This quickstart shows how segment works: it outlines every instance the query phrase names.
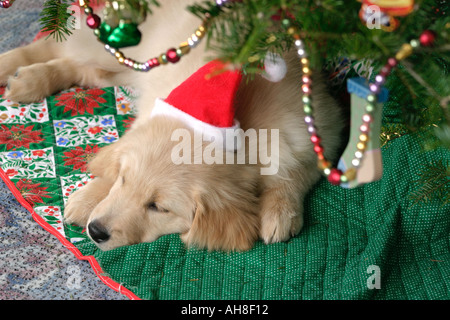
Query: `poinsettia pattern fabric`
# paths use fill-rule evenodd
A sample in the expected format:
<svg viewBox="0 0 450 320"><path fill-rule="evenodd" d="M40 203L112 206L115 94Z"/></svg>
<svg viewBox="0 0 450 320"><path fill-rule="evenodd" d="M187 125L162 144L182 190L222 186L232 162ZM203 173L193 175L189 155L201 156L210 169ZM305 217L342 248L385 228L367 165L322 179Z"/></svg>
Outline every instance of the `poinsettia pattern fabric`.
<svg viewBox="0 0 450 320"><path fill-rule="evenodd" d="M116 142L130 127L135 119L137 92L129 87L87 88L75 87L61 92L36 103L28 104L19 104L3 98L4 88L0 88L0 166L5 174L14 184L17 190L33 210L58 232L73 243L85 239L85 229L75 226L68 226L63 223L64 208L69 196L94 178L88 171L87 164L103 146Z"/></svg>

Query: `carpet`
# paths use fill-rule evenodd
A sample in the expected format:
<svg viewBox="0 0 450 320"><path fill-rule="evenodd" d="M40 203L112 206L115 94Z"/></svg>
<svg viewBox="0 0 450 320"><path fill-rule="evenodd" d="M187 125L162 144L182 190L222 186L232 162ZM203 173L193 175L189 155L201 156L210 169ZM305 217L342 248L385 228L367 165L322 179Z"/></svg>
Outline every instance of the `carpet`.
<svg viewBox="0 0 450 320"><path fill-rule="evenodd" d="M29 210L36 222L59 239L65 247L74 253L77 258L88 260L101 280L111 287L131 298L126 289L121 290L120 285L105 277L97 262L89 256L83 256L73 244L87 239L84 228L63 225L64 206L71 193L85 185L92 177L86 170L87 161L103 146L117 141L134 120L134 100L136 95L130 88L72 88L36 103L28 104L19 104L1 97L5 89L0 87L0 175L22 205Z"/></svg>
<svg viewBox="0 0 450 320"><path fill-rule="evenodd" d="M79 259L62 245L58 239L37 224L30 213L20 204L4 182L0 178L0 300L129 300L126 296L113 290L101 281L92 268L88 261ZM0 54L7 51L29 43L34 39L40 28L38 21L44 0L17 0L12 7L6 10L0 8Z"/></svg>

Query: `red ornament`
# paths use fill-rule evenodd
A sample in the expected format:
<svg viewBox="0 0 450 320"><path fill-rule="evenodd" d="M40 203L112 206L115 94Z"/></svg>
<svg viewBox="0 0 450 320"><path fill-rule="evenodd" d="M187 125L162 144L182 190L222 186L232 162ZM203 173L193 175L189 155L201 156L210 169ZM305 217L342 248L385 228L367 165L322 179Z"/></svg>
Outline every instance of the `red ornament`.
<svg viewBox="0 0 450 320"><path fill-rule="evenodd" d="M422 46L432 46L434 43L436 37L436 33L433 31L429 30L425 30L420 36L419 40Z"/></svg>
<svg viewBox="0 0 450 320"><path fill-rule="evenodd" d="M99 16L95 14L91 14L87 17L86 21L88 26L92 29L96 29L100 26L101 20Z"/></svg>
<svg viewBox="0 0 450 320"><path fill-rule="evenodd" d="M340 184L340 180L342 175L342 171L338 169L333 168L328 176L328 180L331 184L335 185L339 185Z"/></svg>
<svg viewBox="0 0 450 320"><path fill-rule="evenodd" d="M323 147L321 145L317 144L314 146L314 150L317 154L322 153L323 153Z"/></svg>
<svg viewBox="0 0 450 320"><path fill-rule="evenodd" d="M180 57L178 56L175 48L170 48L166 53L167 61L172 62L170 63L175 63L179 61L180 59Z"/></svg>
<svg viewBox="0 0 450 320"><path fill-rule="evenodd" d="M391 72L392 68L387 62L381 69L380 71L380 75L386 78Z"/></svg>
<svg viewBox="0 0 450 320"><path fill-rule="evenodd" d="M387 63L391 68L395 68L393 67L397 66L398 62L396 58L390 57L387 62Z"/></svg>
<svg viewBox="0 0 450 320"><path fill-rule="evenodd" d="M0 4L2 5L0 6L4 8L8 8L12 5L11 4L9 0L4 0L6 1L2 1Z"/></svg>
<svg viewBox="0 0 450 320"><path fill-rule="evenodd" d="M311 138L310 138L313 144L319 144L321 142L321 138L315 134L311 135Z"/></svg>
<svg viewBox="0 0 450 320"><path fill-rule="evenodd" d="M150 67L152 68L160 65L160 64L157 58L154 58L150 59L147 61Z"/></svg>

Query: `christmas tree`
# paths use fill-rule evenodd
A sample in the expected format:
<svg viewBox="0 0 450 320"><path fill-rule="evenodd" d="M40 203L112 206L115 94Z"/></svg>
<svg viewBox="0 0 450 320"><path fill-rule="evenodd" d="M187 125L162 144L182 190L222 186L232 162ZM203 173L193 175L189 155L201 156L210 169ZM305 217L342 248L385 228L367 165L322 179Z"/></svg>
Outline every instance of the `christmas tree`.
<svg viewBox="0 0 450 320"><path fill-rule="evenodd" d="M210 55L240 66L248 73L259 72L268 52L281 52L293 47L292 30L296 30L303 40L311 68L316 69L325 69L331 74L330 81L338 95L345 91L346 79L358 75L374 82L387 60L399 54L403 55L384 84L391 94L384 115L395 119L382 127L380 139L383 145L388 145L390 141L405 134L419 135L423 149L450 148L450 110L449 43L450 21L447 0L307 0L250 0L218 1L200 1L195 5L184 8L201 19L209 21L206 37ZM429 164L424 164L424 171L418 174L418 185L424 186L415 196L418 203L427 199L432 195L440 197L444 203L448 203L450 195L442 189L449 189L450 166L444 160ZM71 14L67 9L73 1L49 0L45 4L41 20L44 29L60 40L72 34L67 22ZM151 14L152 5L165 5L154 0L123 0L132 5L144 3L145 10ZM100 3L105 1L98 0L90 2Z"/></svg>

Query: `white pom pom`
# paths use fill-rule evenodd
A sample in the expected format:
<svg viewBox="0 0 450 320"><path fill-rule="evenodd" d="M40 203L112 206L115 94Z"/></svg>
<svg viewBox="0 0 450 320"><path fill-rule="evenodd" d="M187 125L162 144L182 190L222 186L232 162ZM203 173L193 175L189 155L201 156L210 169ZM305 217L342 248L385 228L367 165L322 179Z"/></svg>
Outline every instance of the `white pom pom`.
<svg viewBox="0 0 450 320"><path fill-rule="evenodd" d="M264 63L265 72L262 76L269 81L274 82L278 82L282 80L285 76L287 72L287 68L286 64L284 60L280 55L276 53L268 52L265 58Z"/></svg>

